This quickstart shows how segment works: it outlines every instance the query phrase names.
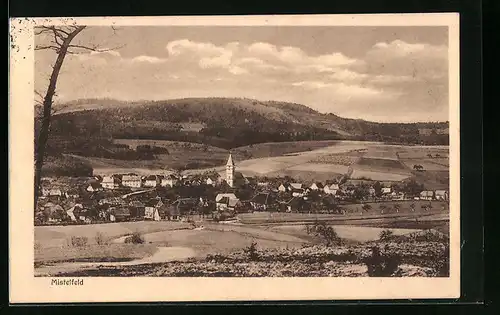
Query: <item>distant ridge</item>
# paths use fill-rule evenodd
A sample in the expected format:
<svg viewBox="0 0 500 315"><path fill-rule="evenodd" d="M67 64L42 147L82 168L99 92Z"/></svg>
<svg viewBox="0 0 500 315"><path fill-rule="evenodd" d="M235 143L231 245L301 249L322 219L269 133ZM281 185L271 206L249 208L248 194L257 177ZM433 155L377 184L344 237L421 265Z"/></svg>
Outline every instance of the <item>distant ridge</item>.
<svg viewBox="0 0 500 315"><path fill-rule="evenodd" d="M407 144L448 144L448 122L400 123L381 123L355 119L342 118L334 114L322 114L305 105L287 102L273 101L263 101L245 98L214 98L189 98L155 101L136 101L130 102L111 99L82 99L54 106L55 114L52 121L51 136L60 137L106 138L149 139L181 141L207 144L227 149L256 143L313 140L357 140L378 141Z"/></svg>

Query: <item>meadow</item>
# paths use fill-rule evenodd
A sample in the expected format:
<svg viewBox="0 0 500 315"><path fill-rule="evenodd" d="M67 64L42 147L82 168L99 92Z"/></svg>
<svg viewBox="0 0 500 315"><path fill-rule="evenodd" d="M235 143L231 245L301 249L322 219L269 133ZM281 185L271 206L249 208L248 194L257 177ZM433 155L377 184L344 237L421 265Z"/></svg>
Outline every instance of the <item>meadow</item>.
<svg viewBox="0 0 500 315"><path fill-rule="evenodd" d="M323 181L336 179L348 173L349 166L353 172L347 175L354 179L361 178L382 181L399 181L412 178L423 184L429 183L429 189L446 189L448 185L448 146L416 146L394 145L363 141L305 141L255 144L231 150L236 166L236 170L247 176L261 176L276 177L289 176L302 181ZM93 165L95 174L109 174L115 172L131 172L142 174L154 172L162 174L176 170L183 170L187 174L200 173L211 170L224 173L228 150L202 144L160 140L115 139L115 143L126 144L132 148L146 144L168 148L169 154L157 155L155 160L135 160L131 161L86 157L78 157ZM423 171L415 172L414 165L423 165Z"/></svg>

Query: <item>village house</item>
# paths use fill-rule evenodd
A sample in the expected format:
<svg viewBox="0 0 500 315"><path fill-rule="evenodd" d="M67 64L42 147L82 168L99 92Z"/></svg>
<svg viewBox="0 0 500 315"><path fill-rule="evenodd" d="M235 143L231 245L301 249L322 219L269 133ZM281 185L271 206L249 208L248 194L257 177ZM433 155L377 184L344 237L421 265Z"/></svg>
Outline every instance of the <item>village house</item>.
<svg viewBox="0 0 500 315"><path fill-rule="evenodd" d="M102 181L101 186L106 189L116 189L120 188L121 182L121 180L119 176L117 175L112 175L110 176L105 176Z"/></svg>
<svg viewBox="0 0 500 315"><path fill-rule="evenodd" d="M53 223L57 222L61 222L64 218L65 215L67 215L64 210L60 205L52 203L53 202L49 202L43 206L43 213L45 213L48 218L48 221Z"/></svg>
<svg viewBox="0 0 500 315"><path fill-rule="evenodd" d="M104 190L100 183L96 182L91 182L86 189L86 191L91 192L95 192Z"/></svg>
<svg viewBox="0 0 500 315"><path fill-rule="evenodd" d="M306 203L303 197L292 197L291 199L285 202L281 202L279 206L280 210L280 211L289 213L292 212L301 212L303 208Z"/></svg>
<svg viewBox="0 0 500 315"><path fill-rule="evenodd" d="M339 189L339 185L335 183L334 183L330 185L326 185L323 190L326 194L335 195Z"/></svg>
<svg viewBox="0 0 500 315"><path fill-rule="evenodd" d="M162 199L151 199L146 202L145 203L145 211L144 218L150 220L159 221L161 220L161 216L160 209L164 204L161 200Z"/></svg>
<svg viewBox="0 0 500 315"><path fill-rule="evenodd" d="M170 205L168 205L164 204L161 208L162 211L165 215L168 220L177 220L180 218L180 214L179 201L177 201Z"/></svg>
<svg viewBox="0 0 500 315"><path fill-rule="evenodd" d="M220 199L216 204L216 210L219 211L235 211L236 209L241 203L239 199L231 198L230 198L226 196Z"/></svg>
<svg viewBox="0 0 500 315"><path fill-rule="evenodd" d="M77 216L80 217L80 215L79 215L82 211L83 210L83 206L80 204L76 204L66 211L67 214L71 220L72 221L77 221ZM84 217L83 222L85 219Z"/></svg>
<svg viewBox="0 0 500 315"><path fill-rule="evenodd" d="M420 200L433 200L434 198L434 192L432 191L422 191L420 194Z"/></svg>
<svg viewBox="0 0 500 315"><path fill-rule="evenodd" d="M220 193L218 194L217 194L215 199L216 205L216 210L225 209L231 204L229 203L237 205L235 204L239 201L239 197L238 199L235 194L231 193Z"/></svg>
<svg viewBox="0 0 500 315"><path fill-rule="evenodd" d="M265 187L268 187L270 183L267 181L258 181L257 184L258 187L263 187L261 188Z"/></svg>
<svg viewBox="0 0 500 315"><path fill-rule="evenodd" d="M69 187L64 193L63 195L68 199L75 199L79 198L80 195L79 190L77 187Z"/></svg>
<svg viewBox="0 0 500 315"><path fill-rule="evenodd" d="M304 195L304 191L303 186L301 183L291 183L289 187L289 189L292 193L292 196L296 197L300 197Z"/></svg>
<svg viewBox="0 0 500 315"><path fill-rule="evenodd" d="M122 186L126 187L135 188L140 188L142 185L141 177L139 175L133 174L126 174L122 176Z"/></svg>
<svg viewBox="0 0 500 315"><path fill-rule="evenodd" d="M444 201L448 201L449 199L449 194L447 190L436 190L435 192L435 196L436 200Z"/></svg>
<svg viewBox="0 0 500 315"><path fill-rule="evenodd" d="M381 191L383 195L387 195L391 194L391 187L383 187L382 186Z"/></svg>
<svg viewBox="0 0 500 315"><path fill-rule="evenodd" d="M165 176L162 178L161 179L160 185L163 187L173 187L178 184L178 179L175 175L171 174L166 176Z"/></svg>
<svg viewBox="0 0 500 315"><path fill-rule="evenodd" d="M344 185L347 186L358 186L367 185L371 185L375 182L371 180L361 179L349 179L345 181Z"/></svg>
<svg viewBox="0 0 500 315"><path fill-rule="evenodd" d="M55 196L59 197L63 196L63 191L62 193L61 189L57 188L53 188L48 191L48 195L49 197L52 196L57 197Z"/></svg>
<svg viewBox="0 0 500 315"><path fill-rule="evenodd" d="M220 193L216 195L215 200L217 202L223 198L224 197L228 197L232 199L238 199L234 193Z"/></svg>
<svg viewBox="0 0 500 315"><path fill-rule="evenodd" d="M214 174L207 176L207 178L205 180L205 184L207 185L214 186L219 183L221 182L221 176L218 174Z"/></svg>
<svg viewBox="0 0 500 315"><path fill-rule="evenodd" d="M126 204L125 200L123 198L117 197L109 197L111 198L106 198L99 200L98 204L100 205L119 206L125 206Z"/></svg>
<svg viewBox="0 0 500 315"><path fill-rule="evenodd" d="M118 206L116 207L112 207L108 209L109 216L109 220L113 222L122 222L129 221L130 217L131 216L130 211L127 207L122 206Z"/></svg>
<svg viewBox="0 0 500 315"><path fill-rule="evenodd" d="M400 192L392 191L390 195L392 200L404 200L405 198L405 194L402 192Z"/></svg>
<svg viewBox="0 0 500 315"><path fill-rule="evenodd" d="M163 176L159 175L149 175L144 178L144 186L147 187L156 187L161 184L161 180Z"/></svg>
<svg viewBox="0 0 500 315"><path fill-rule="evenodd" d="M135 200L130 202L129 202L128 206L130 210L131 214L131 217L136 218L144 218L145 214L145 204L137 200Z"/></svg>
<svg viewBox="0 0 500 315"><path fill-rule="evenodd" d="M289 185L288 183L282 183L282 185L281 183L277 189L279 192L283 193L288 191L290 186Z"/></svg>
<svg viewBox="0 0 500 315"><path fill-rule="evenodd" d="M309 189L315 191L324 189L324 185L322 183L318 182L313 182L309 187Z"/></svg>
<svg viewBox="0 0 500 315"><path fill-rule="evenodd" d="M372 197L376 195L376 191L374 187L372 186L370 186L368 190L370 196L372 196Z"/></svg>
<svg viewBox="0 0 500 315"><path fill-rule="evenodd" d="M250 203L253 209L257 211L267 211L271 209L275 204L275 198L272 194L268 193L261 193L251 198Z"/></svg>

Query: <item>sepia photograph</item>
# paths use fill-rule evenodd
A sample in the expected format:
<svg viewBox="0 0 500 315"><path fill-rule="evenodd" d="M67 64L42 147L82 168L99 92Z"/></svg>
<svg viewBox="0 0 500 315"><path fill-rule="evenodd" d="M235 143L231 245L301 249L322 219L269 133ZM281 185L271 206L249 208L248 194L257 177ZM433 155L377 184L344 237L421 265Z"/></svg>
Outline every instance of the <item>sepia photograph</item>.
<svg viewBox="0 0 500 315"><path fill-rule="evenodd" d="M317 279L341 279L404 280L458 280L459 247L458 15L446 14L437 17L422 15L412 18L401 15L330 19L318 17L221 17L217 19L161 18L91 18L35 19L27 26L29 47L16 50L30 55L28 63L20 54L11 64L23 61L31 71L26 100L32 104L14 103L23 118L23 135L16 144L31 156L23 156L25 167L15 160L26 181L18 181L18 196L25 206L18 215L28 218L15 233L25 233L27 256L33 277L47 286L83 286L97 276L104 281L127 278L131 286L135 279L265 279L294 278L295 286ZM15 21L11 21L11 35L16 34ZM11 74L11 90L17 85Z"/></svg>

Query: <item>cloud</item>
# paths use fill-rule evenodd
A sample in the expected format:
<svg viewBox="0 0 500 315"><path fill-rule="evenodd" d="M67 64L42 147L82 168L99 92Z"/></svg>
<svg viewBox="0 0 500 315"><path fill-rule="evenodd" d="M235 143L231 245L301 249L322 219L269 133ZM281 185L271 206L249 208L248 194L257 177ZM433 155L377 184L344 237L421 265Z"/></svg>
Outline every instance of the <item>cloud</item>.
<svg viewBox="0 0 500 315"><path fill-rule="evenodd" d="M174 56L179 56L183 54L188 53L211 57L220 55L225 53L228 51L224 47L220 47L208 42L196 42L186 39L182 39L169 42L166 46L169 55Z"/></svg>
<svg viewBox="0 0 500 315"><path fill-rule="evenodd" d="M229 68L229 72L235 75L238 75L250 73L245 69L237 66L232 66L230 67Z"/></svg>
<svg viewBox="0 0 500 315"><path fill-rule="evenodd" d="M332 82L312 81L301 81L292 83L292 86L305 88L311 90L323 90L327 89L336 96L348 97L352 97L356 98L365 97L384 96L391 97L396 96L392 93L384 93L383 91L368 87L361 86L353 84L346 84L341 82L337 82L333 83Z"/></svg>
<svg viewBox="0 0 500 315"><path fill-rule="evenodd" d="M321 69L325 69L325 67L338 66L354 63L356 60L349 58L341 53L339 52L315 56L310 56L301 49L296 47L288 46L279 47L268 43L259 42L251 44L247 47L247 51L251 54L253 54L273 60L286 64L305 67L310 67L310 69L314 69L314 67L318 67Z"/></svg>
<svg viewBox="0 0 500 315"><path fill-rule="evenodd" d="M371 53L379 53L388 54L392 57L400 57L415 56L418 58L441 58L446 59L448 50L445 45L433 45L429 44L419 43L414 44L405 42L400 40L395 40L389 43L383 42L376 43L372 48Z"/></svg>
<svg viewBox="0 0 500 315"><path fill-rule="evenodd" d="M369 78L369 75L362 73L355 72L348 69L339 69L329 76L331 79L339 81L358 81L365 80Z"/></svg>
<svg viewBox="0 0 500 315"><path fill-rule="evenodd" d="M156 56L139 55L141 56L137 56L131 59L132 62L136 62L151 63L155 64L160 63L166 62L167 60L167 59L155 57Z"/></svg>
<svg viewBox="0 0 500 315"><path fill-rule="evenodd" d="M110 50L107 48L103 48L98 51L92 51L88 54L91 55L109 55L115 57L121 57L121 53L115 50Z"/></svg>
<svg viewBox="0 0 500 315"><path fill-rule="evenodd" d="M202 68L218 68L216 67L224 68L228 68L231 64L232 53L230 52L224 52L224 53L218 56L214 57L207 57L201 58L199 62L199 66Z"/></svg>
<svg viewBox="0 0 500 315"><path fill-rule="evenodd" d="M165 47L171 57L187 60L196 61L199 67L203 69L213 69L217 68L224 69L230 73L235 74L262 72L268 74L274 72L278 75L288 73L317 73L332 72L334 67L346 65L356 62L355 60L347 57L340 53L336 52L315 56L311 56L298 47L288 46L277 46L269 43L259 42L245 45L237 42L231 42L224 45L217 45L206 42L197 42L186 39L170 41Z"/></svg>
<svg viewBox="0 0 500 315"><path fill-rule="evenodd" d="M323 112L332 112L342 116L357 118L381 117L387 120L409 119L419 112L432 113L447 113L448 87L447 45L431 45L427 43L408 43L403 41L379 42L353 57L343 53L342 47L319 53L314 53L308 49L285 45L281 46L263 42L246 43L242 42L212 43L207 40L199 41L180 39L168 42L158 43L157 51L148 50L149 55L141 48L132 53L128 46L126 50L103 52L88 52L77 55L68 55L58 88L70 99L74 94L78 98L107 94L115 97L134 98L177 98L195 95L204 96L239 96L290 101L304 104ZM54 63L52 55L46 64Z"/></svg>
<svg viewBox="0 0 500 315"><path fill-rule="evenodd" d="M446 80L448 69L448 49L446 45L433 45L425 43L407 43L400 40L396 40L389 43L385 42L376 43L366 54L363 59L351 65L351 70L376 75L389 75L405 77L405 78L412 77L418 80L428 80L432 81L439 80Z"/></svg>
<svg viewBox="0 0 500 315"><path fill-rule="evenodd" d="M292 86L303 87L307 89L321 89L332 86L332 84L327 83L319 81L299 81L301 82L296 82L292 83Z"/></svg>

